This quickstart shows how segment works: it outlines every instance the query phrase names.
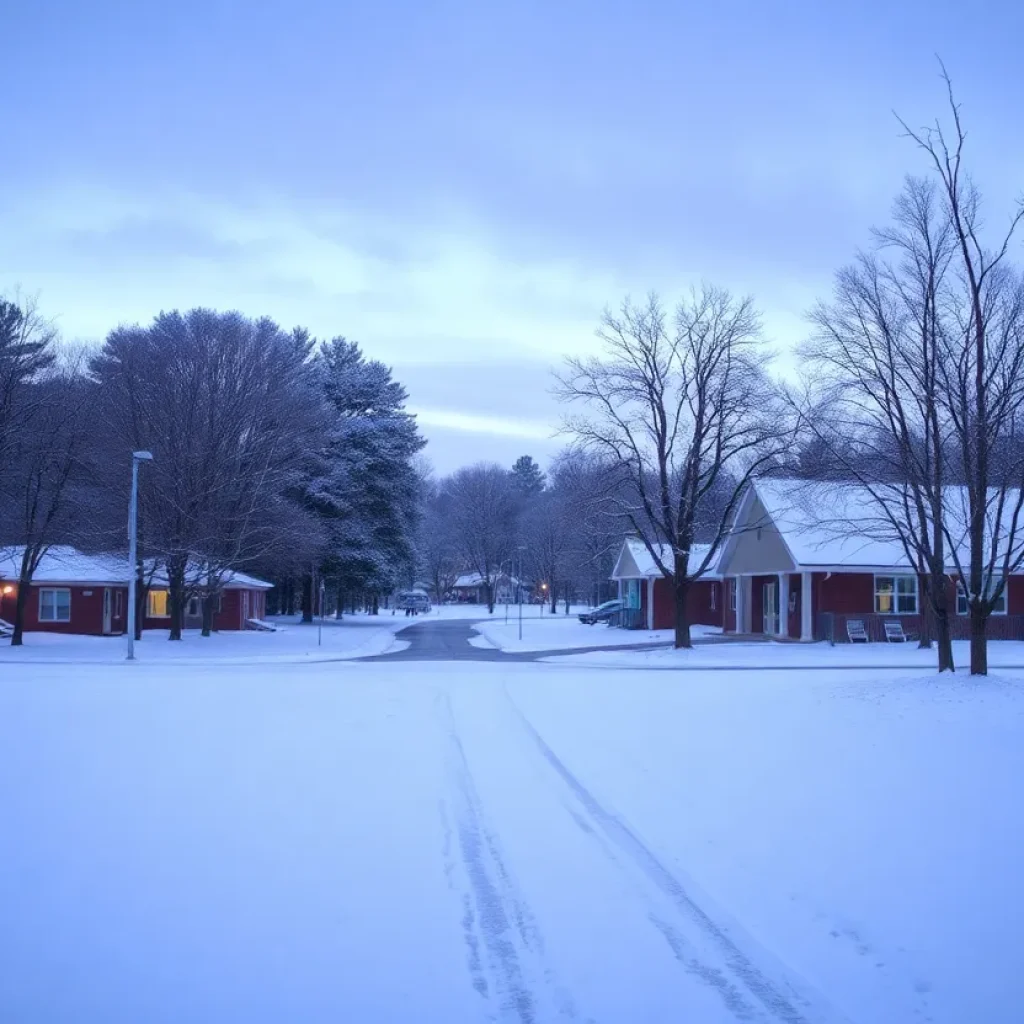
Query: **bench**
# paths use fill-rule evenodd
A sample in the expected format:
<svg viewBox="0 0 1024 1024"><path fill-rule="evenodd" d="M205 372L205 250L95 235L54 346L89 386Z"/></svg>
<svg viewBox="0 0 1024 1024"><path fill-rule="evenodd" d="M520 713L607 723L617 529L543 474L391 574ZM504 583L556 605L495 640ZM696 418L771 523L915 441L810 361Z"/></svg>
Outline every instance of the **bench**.
<svg viewBox="0 0 1024 1024"><path fill-rule="evenodd" d="M903 631L902 623L898 620L884 620L885 638L887 642L906 642L917 639L916 634L908 634Z"/></svg>
<svg viewBox="0 0 1024 1024"><path fill-rule="evenodd" d="M869 638L867 634L863 620L854 619L846 621L846 628L848 639L851 643L860 642L869 643Z"/></svg>

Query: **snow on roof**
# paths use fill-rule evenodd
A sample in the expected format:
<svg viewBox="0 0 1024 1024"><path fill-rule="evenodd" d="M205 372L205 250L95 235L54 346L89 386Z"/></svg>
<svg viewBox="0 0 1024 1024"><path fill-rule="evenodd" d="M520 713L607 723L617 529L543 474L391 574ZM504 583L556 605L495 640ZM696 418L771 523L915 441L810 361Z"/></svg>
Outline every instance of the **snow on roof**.
<svg viewBox="0 0 1024 1024"><path fill-rule="evenodd" d="M845 566L910 568L906 553L899 541L880 519L878 506L865 488L855 485L827 482L775 478L756 481L753 489L784 541L795 563L806 566ZM745 528L755 528L758 523L752 521Z"/></svg>
<svg viewBox="0 0 1024 1024"><path fill-rule="evenodd" d="M128 558L110 554L85 554L70 546L51 546L42 557L33 576L33 583L66 583L127 584L129 576ZM16 580L20 574L20 567L24 546L13 546L0 549L0 578Z"/></svg>
<svg viewBox="0 0 1024 1024"><path fill-rule="evenodd" d="M878 500L867 487L857 484L781 478L757 480L753 489L781 536L796 564L811 567L848 567L910 569L912 564ZM966 540L967 493L964 487L950 486L943 491L943 504L947 527L957 544L961 561L966 562L969 556ZM900 489L895 484L889 491L881 484L878 493L897 515L901 510ZM1015 491L1003 515L1004 522L1000 534L1005 545L1016 495ZM758 525L752 520L740 529L750 529ZM1024 537L1018 537L1017 548L1024 544ZM950 558L948 568L952 571L956 568Z"/></svg>
<svg viewBox="0 0 1024 1024"><path fill-rule="evenodd" d="M113 553L86 554L71 546L53 545L43 555L33 576L33 584L60 583L104 584L127 585L129 578L129 565L127 556ZM241 572L229 570L221 575L220 584L225 589L270 589L273 584ZM20 565L24 550L23 546L0 547L0 579L17 579L20 573ZM193 584L201 582L202 571L197 563L186 570L186 579ZM167 576L161 569L153 574L152 583L157 587L167 587Z"/></svg>
<svg viewBox="0 0 1024 1024"><path fill-rule="evenodd" d="M639 537L628 537L625 542L625 546L634 564L639 578L662 577L662 572L646 544ZM712 545L707 544L691 544L688 566L690 572L695 571L707 557ZM670 545L658 545L657 550L661 560L669 569L674 569L674 556ZM701 578L717 578L716 566L713 560ZM630 578L616 572L612 578Z"/></svg>
<svg viewBox="0 0 1024 1024"><path fill-rule="evenodd" d="M453 588L477 588L485 585L484 577L478 572L473 572L460 575L453 584ZM508 582L514 585L518 582L514 577L509 577L504 572L495 576L492 582Z"/></svg>

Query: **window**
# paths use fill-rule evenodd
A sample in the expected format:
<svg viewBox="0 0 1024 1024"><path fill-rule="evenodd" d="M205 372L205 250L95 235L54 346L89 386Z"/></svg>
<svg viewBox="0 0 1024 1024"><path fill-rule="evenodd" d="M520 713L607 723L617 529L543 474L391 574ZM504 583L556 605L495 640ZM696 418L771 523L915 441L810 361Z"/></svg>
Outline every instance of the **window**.
<svg viewBox="0 0 1024 1024"><path fill-rule="evenodd" d="M124 607L124 593L120 590L116 590L114 595L115 599L114 604L114 618L122 618Z"/></svg>
<svg viewBox="0 0 1024 1024"><path fill-rule="evenodd" d="M70 622L70 589L41 588L39 592L39 622Z"/></svg>
<svg viewBox="0 0 1024 1024"><path fill-rule="evenodd" d="M716 610L716 584L712 583L710 587L710 606L711 610Z"/></svg>
<svg viewBox="0 0 1024 1024"><path fill-rule="evenodd" d="M968 614L969 610L966 590L962 581L958 581L957 588L957 614L964 616ZM992 615L1007 615L1007 586L1004 584L1000 596L993 606ZM990 595L995 586L991 583L986 589L986 593Z"/></svg>
<svg viewBox="0 0 1024 1024"><path fill-rule="evenodd" d="M153 618L160 618L169 617L168 596L168 591L164 590L150 590L148 594L147 607L147 616Z"/></svg>
<svg viewBox="0 0 1024 1024"><path fill-rule="evenodd" d="M740 582L738 577L730 582L729 586L730 596L730 610L735 613L737 609L737 593Z"/></svg>
<svg viewBox="0 0 1024 1024"><path fill-rule="evenodd" d="M880 614L911 615L918 613L918 581L915 575L875 576L875 612Z"/></svg>
<svg viewBox="0 0 1024 1024"><path fill-rule="evenodd" d="M199 599L195 597L189 598L186 614L191 617L195 617L200 615L200 606Z"/></svg>
<svg viewBox="0 0 1024 1024"><path fill-rule="evenodd" d="M637 579L631 579L626 581L627 586L626 593L626 607L630 609L639 609L641 606L641 581Z"/></svg>

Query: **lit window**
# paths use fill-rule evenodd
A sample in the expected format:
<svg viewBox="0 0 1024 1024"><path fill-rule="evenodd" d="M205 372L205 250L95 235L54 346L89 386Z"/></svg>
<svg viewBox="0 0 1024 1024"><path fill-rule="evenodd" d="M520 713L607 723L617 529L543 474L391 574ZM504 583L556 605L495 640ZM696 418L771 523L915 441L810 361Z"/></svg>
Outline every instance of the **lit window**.
<svg viewBox="0 0 1024 1024"><path fill-rule="evenodd" d="M915 575L875 576L875 612L879 614L913 615L918 613L918 581Z"/></svg>
<svg viewBox="0 0 1024 1024"><path fill-rule="evenodd" d="M957 615L967 615L969 611L966 591L963 582L959 581L957 587ZM1005 615L1007 612L1007 587L1005 584L1002 589L999 598L995 601L991 615ZM986 594L991 594L994 587L991 583L986 589Z"/></svg>
<svg viewBox="0 0 1024 1024"><path fill-rule="evenodd" d="M70 622L70 589L41 588L39 592L39 622Z"/></svg>
<svg viewBox="0 0 1024 1024"><path fill-rule="evenodd" d="M164 590L150 590L148 594L147 611L148 616L152 618L160 618L169 617L169 612L168 591Z"/></svg>

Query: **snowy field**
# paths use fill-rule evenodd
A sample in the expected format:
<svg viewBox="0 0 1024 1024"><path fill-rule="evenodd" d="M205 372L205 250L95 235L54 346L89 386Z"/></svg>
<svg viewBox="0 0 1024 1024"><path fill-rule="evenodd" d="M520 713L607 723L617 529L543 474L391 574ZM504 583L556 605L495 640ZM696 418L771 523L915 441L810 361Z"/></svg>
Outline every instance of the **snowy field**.
<svg viewBox="0 0 1024 1024"><path fill-rule="evenodd" d="M915 643L836 644L723 641L719 643L698 645L688 650L677 650L671 647L641 651L605 651L574 655L570 652L563 660L577 666L620 669L701 669L717 671L731 669L822 669L837 668L934 670L937 658L935 649L921 651ZM989 667L993 670L1024 670L1024 641L993 641L988 644ZM954 663L959 667L969 666L969 641L953 641ZM656 637L660 634L628 634Z"/></svg>
<svg viewBox="0 0 1024 1024"><path fill-rule="evenodd" d="M0 882L0 1020L16 1022L421 1022L425 1023L591 1021L607 1024L750 1021L960 1024L1018 1020L1024 880L1020 781L1024 776L1024 692L1021 678L948 679L908 672L603 672L562 666L426 663L219 666L140 664L137 670L0 663L0 818L6 840Z"/></svg>
<svg viewBox="0 0 1024 1024"><path fill-rule="evenodd" d="M341 620L326 619L321 630L317 624L303 624L296 618L271 617L267 619L279 627L278 632L226 631L203 638L198 630L185 630L182 641L170 643L167 630L147 630L135 646L136 661L161 664L184 662L244 665L264 662L333 660L379 654L395 649L394 633L413 622L388 612L375 616L361 614L346 616ZM124 664L127 649L125 637L66 636L58 634L30 632L25 634L23 647L13 649L7 640L0 641L0 670L7 664L39 663Z"/></svg>
<svg viewBox="0 0 1024 1024"><path fill-rule="evenodd" d="M522 627L523 639L519 641L519 621L513 615L506 624L504 616L476 623L476 628L483 640L478 646L489 646L511 652L526 652L573 649L597 646L624 646L649 643L671 644L674 634L672 630L627 630L609 627L605 624L585 625L579 622L576 614L568 617L563 614L538 616L533 608L533 614L523 619ZM721 629L714 627L693 626L691 631L694 639L721 633Z"/></svg>

